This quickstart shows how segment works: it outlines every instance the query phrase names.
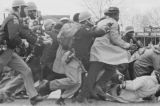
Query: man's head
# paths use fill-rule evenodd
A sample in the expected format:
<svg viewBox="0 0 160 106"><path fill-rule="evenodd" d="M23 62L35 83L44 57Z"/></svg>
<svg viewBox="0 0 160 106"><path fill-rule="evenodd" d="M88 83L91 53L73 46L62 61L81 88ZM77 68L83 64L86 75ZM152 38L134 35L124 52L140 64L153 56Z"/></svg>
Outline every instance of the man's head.
<svg viewBox="0 0 160 106"><path fill-rule="evenodd" d="M133 26L127 26L125 30L125 36L130 37L130 38L134 36L134 30Z"/></svg>
<svg viewBox="0 0 160 106"><path fill-rule="evenodd" d="M12 3L12 8L14 12L18 15L23 18L26 17L26 10L25 10L27 6L25 2L23 1L25 0L14 0Z"/></svg>
<svg viewBox="0 0 160 106"><path fill-rule="evenodd" d="M27 8L28 16L32 19L36 19L37 15L37 7L35 3L33 2L28 2L27 4Z"/></svg>
<svg viewBox="0 0 160 106"><path fill-rule="evenodd" d="M104 11L104 15L107 16L108 16L116 20L117 22L119 19L119 8L115 7L110 7Z"/></svg>
<svg viewBox="0 0 160 106"><path fill-rule="evenodd" d="M83 11L85 12L80 12L79 17L79 23L86 25L90 27L92 27L94 24L91 19L92 15L87 11Z"/></svg>
<svg viewBox="0 0 160 106"><path fill-rule="evenodd" d="M44 24L42 25L44 25L44 29L47 31L52 31L56 23L56 22L51 19L46 19L48 20L44 20Z"/></svg>

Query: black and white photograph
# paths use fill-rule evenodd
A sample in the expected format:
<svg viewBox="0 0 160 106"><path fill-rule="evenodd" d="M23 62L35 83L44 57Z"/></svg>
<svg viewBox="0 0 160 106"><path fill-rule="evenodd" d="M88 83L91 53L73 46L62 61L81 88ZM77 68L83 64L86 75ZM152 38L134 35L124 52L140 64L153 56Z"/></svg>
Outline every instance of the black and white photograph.
<svg viewBox="0 0 160 106"><path fill-rule="evenodd" d="M0 106L159 106L160 104L160 0L0 0Z"/></svg>

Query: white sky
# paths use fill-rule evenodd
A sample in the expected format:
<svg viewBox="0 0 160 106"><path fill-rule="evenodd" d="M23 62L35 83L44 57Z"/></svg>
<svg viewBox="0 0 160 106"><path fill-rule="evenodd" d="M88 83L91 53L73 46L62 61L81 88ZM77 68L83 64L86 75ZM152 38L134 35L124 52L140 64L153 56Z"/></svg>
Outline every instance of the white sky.
<svg viewBox="0 0 160 106"><path fill-rule="evenodd" d="M82 6L82 0L25 0L26 2L31 1L35 2L37 4L38 8L38 9L42 11L42 14L46 14L53 15L57 14L58 15L63 14L67 15L65 14L71 15L75 13L87 9ZM159 7L160 9L160 0L121 0L120 4L118 4L118 8L119 7L121 11L121 15L129 17L130 16L132 16L136 14L142 14L146 12L151 10L151 9ZM12 1L14 0L0 0L0 12L4 10L6 8L11 7ZM119 1L120 0L115 0L115 2Z"/></svg>
<svg viewBox="0 0 160 106"><path fill-rule="evenodd" d="M82 0L25 0L26 2L31 1L35 2L37 5L40 11L41 9L42 13L43 14L71 14L85 9L84 8L82 5ZM122 1L119 7L120 7L122 11L124 10L126 12L133 12L133 14L138 13L143 13L155 7L160 7L160 0L122 0ZM0 11L4 10L6 8L11 6L13 0L0 0ZM118 1L120 0L115 0L115 2Z"/></svg>

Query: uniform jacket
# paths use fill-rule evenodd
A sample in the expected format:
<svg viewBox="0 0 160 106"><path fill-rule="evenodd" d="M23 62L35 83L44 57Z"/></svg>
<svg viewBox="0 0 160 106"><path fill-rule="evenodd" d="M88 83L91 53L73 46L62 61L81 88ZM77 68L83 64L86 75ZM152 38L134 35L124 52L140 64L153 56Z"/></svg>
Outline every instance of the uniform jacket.
<svg viewBox="0 0 160 106"><path fill-rule="evenodd" d="M6 37L8 48L13 49L17 46L21 44L22 43L21 39L27 39L28 42L34 44L36 42L37 38L38 37L33 36L30 34L30 30L26 28L25 29L22 23L21 24L19 17L15 14L11 14L3 21L5 22L4 27L4 32L6 33Z"/></svg>
<svg viewBox="0 0 160 106"><path fill-rule="evenodd" d="M73 61L71 61L67 64L66 65L66 60L68 57L69 56L68 51L67 51L63 49L62 48L61 44L58 48L56 55L56 58L53 64L53 71L60 74L67 74L65 73L71 71L69 70L82 71L82 68L81 70L80 65L78 61L74 59L71 60Z"/></svg>
<svg viewBox="0 0 160 106"><path fill-rule="evenodd" d="M121 35L120 35L118 23L113 19L109 17L106 17L106 19L101 20L97 25L98 28L103 29L107 32L106 33L104 36L96 38L91 49L90 57L90 61L97 61L102 62L107 64L111 64L115 65L124 63L128 63L130 55L129 54L125 49L129 48L130 44L126 42L121 39Z"/></svg>
<svg viewBox="0 0 160 106"><path fill-rule="evenodd" d="M77 32L75 35L75 37L73 47L75 49L75 53L76 57L80 59L84 65L87 70L89 63L90 53L91 47L96 37L102 36L103 33L104 32L95 28L91 28L85 25L81 25L81 27Z"/></svg>

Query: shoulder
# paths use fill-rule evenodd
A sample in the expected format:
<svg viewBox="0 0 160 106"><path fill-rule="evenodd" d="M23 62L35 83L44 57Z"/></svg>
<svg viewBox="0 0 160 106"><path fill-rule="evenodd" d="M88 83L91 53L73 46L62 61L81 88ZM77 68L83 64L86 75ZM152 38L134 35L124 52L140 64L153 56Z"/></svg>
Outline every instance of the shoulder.
<svg viewBox="0 0 160 106"><path fill-rule="evenodd" d="M18 17L14 16L16 15L11 14L6 18L7 22L13 21L12 22L15 24L19 24L19 20Z"/></svg>
<svg viewBox="0 0 160 106"><path fill-rule="evenodd" d="M118 27L118 22L115 20L109 17L107 17L101 21L97 24L97 26L101 26L114 27Z"/></svg>

